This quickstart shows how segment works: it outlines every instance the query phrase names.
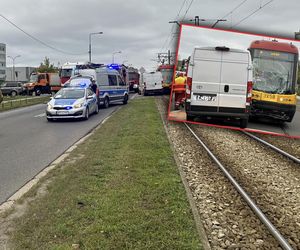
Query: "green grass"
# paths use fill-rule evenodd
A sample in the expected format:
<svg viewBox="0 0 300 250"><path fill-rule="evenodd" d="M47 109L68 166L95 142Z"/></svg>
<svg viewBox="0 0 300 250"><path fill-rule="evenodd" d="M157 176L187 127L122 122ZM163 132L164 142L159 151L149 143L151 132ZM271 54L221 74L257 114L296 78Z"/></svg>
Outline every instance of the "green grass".
<svg viewBox="0 0 300 250"><path fill-rule="evenodd" d="M12 236L13 249L72 249L72 244L79 244L80 249L201 249L200 243L191 211L162 123L153 98L134 100L115 114L88 140L73 151L70 158L47 177L53 179L47 188L48 192L44 197L37 198L30 206L25 215L15 221L15 231ZM76 161L72 161L72 157L78 157Z"/></svg>
<svg viewBox="0 0 300 250"><path fill-rule="evenodd" d="M0 103L0 112L3 111L5 111L17 108L29 106L37 104L44 103L48 102L50 100L49 96L46 96L35 98L23 96L19 96L14 98L8 97L4 97L4 99L2 103ZM9 101L5 103L4 103L5 101ZM23 100L24 99L26 100Z"/></svg>

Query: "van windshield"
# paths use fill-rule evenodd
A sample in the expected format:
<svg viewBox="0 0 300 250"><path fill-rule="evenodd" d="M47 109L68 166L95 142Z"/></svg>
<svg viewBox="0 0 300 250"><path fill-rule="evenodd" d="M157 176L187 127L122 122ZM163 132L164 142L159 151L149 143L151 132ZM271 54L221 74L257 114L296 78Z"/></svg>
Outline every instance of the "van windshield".
<svg viewBox="0 0 300 250"><path fill-rule="evenodd" d="M268 51L259 49L255 49L253 55L253 74L254 78L253 80L254 84L253 86L253 90L263 91L268 93L281 94L290 94L294 93L294 86L295 82L293 78L294 72L294 61L295 55L291 53L280 52L276 51Z"/></svg>
<svg viewBox="0 0 300 250"><path fill-rule="evenodd" d="M76 79L71 79L69 85L69 86L76 87L80 86L81 87L87 87L91 84L91 80L88 78L74 78Z"/></svg>

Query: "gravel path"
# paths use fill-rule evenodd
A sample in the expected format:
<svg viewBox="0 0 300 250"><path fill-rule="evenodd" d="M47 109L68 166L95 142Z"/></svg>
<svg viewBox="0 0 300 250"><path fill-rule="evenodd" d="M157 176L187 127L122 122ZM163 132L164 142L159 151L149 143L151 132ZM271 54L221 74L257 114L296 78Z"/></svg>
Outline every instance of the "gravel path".
<svg viewBox="0 0 300 250"><path fill-rule="evenodd" d="M280 249L279 245L271 235L266 230L262 224L242 199L237 192L217 167L210 159L207 154L203 149L187 130L183 124L173 122L167 123L167 129L174 146L178 158L181 163L181 167L185 173L187 181L191 190L208 237L212 249ZM161 98L157 99L160 112L166 115L166 102Z"/></svg>

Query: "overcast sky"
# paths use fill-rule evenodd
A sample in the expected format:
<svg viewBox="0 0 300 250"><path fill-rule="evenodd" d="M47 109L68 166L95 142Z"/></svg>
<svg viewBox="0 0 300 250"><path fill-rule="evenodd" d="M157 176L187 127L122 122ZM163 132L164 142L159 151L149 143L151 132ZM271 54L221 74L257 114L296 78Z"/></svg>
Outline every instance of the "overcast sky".
<svg viewBox="0 0 300 250"><path fill-rule="evenodd" d="M224 46L232 48L239 49L247 50L252 42L256 40L273 40L274 37L261 36L227 31L199 27L195 27L187 25L183 25L180 38L180 44L178 52L178 59L186 59L192 54L194 47L209 47ZM277 41L282 42L293 43L298 49L300 52L300 42L292 40L280 39L276 38Z"/></svg>
<svg viewBox="0 0 300 250"><path fill-rule="evenodd" d="M157 58L157 52L166 52L169 48L174 51L174 42L177 36L177 25L167 23L172 20L186 20L193 19L195 15L205 19L226 18L227 22L220 23L217 27L230 28L255 31L261 33L273 33L291 37L300 27L299 18L300 0L274 0L245 20L236 26L235 24L271 0L212 0L208 1L200 0L129 0L125 1L119 0L110 1L106 0L12 0L0 0L1 6L0 14L7 18L27 32L59 50L82 55L69 55L52 50L33 40L21 32L0 16L0 42L7 44L7 55L13 56L22 55L16 59L16 66L38 66L46 55L55 65L67 62L88 61L88 41L89 33L93 32L102 31L104 35L97 35L92 37L93 62L100 63L110 63L112 59L112 53L116 51L123 51L115 56L115 62L130 64L138 68L142 66L151 71L157 63L151 59ZM6 66L11 66L12 60L8 57ZM206 25L212 25L214 21L200 23ZM229 12L242 3L242 5L231 13Z"/></svg>

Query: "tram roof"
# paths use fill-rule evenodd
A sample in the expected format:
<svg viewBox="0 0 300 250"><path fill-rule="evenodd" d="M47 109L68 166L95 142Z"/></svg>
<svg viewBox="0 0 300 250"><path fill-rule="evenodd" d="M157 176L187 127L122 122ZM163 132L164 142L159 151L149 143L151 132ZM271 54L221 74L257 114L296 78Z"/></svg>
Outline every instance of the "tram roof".
<svg viewBox="0 0 300 250"><path fill-rule="evenodd" d="M275 41L257 40L255 41L253 41L250 46L250 49L262 49L276 51L286 52L291 53L298 54L298 48L294 45L291 43L287 43Z"/></svg>

